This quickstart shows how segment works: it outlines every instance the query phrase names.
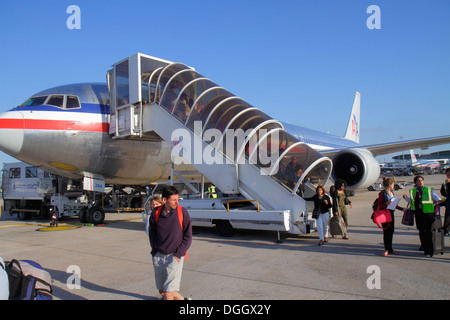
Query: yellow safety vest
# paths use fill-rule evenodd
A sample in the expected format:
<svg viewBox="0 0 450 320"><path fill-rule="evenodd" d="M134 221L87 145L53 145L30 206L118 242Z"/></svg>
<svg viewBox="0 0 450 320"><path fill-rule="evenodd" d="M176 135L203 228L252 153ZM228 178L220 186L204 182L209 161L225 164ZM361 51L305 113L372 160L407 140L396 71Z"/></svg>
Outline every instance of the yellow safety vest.
<svg viewBox="0 0 450 320"><path fill-rule="evenodd" d="M215 190L215 186L210 186L212 187L208 187L209 198L217 198L217 194L214 192L216 192Z"/></svg>
<svg viewBox="0 0 450 320"><path fill-rule="evenodd" d="M422 197L422 208L424 213L434 213L434 208L433 199L431 193L432 189L426 186L423 188ZM417 189L415 188L411 190L410 191L410 196L412 201L411 203L411 207L414 212L416 210L415 205L415 201L417 194Z"/></svg>

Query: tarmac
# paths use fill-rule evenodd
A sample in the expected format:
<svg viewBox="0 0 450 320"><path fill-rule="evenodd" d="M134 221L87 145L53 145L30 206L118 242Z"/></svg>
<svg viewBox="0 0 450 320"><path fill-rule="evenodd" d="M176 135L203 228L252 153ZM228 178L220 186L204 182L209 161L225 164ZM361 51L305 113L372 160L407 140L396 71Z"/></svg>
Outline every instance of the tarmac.
<svg viewBox="0 0 450 320"><path fill-rule="evenodd" d="M323 246L318 246L317 232L302 236L285 235L282 242L278 244L276 232L239 230L232 237L226 238L219 236L215 229L194 227L192 245L189 251L189 260L185 262L180 293L195 300L356 300L448 300L450 296L450 260L449 239L446 235L446 254L426 257L418 249L420 245L417 228L401 225L402 211L396 211L395 220L394 249L398 254L385 257L381 230L370 220L372 203L379 193L358 189L351 199L353 207L348 209L349 219L349 240L329 238L329 242ZM6 261L13 259L26 259L36 261L49 271L52 277L54 300L159 300L159 295L155 285L149 242L140 213L107 213L104 226L81 226L75 218L59 222L62 230L43 231L48 225L47 221L39 220L19 221L16 217L2 211L0 222L0 255ZM445 175L425 176L425 184L435 188L438 194ZM409 187L395 192L397 197L406 194ZM412 177L397 177L397 180L412 181ZM399 205L403 206L407 203L402 200ZM441 208L442 218L445 209Z"/></svg>

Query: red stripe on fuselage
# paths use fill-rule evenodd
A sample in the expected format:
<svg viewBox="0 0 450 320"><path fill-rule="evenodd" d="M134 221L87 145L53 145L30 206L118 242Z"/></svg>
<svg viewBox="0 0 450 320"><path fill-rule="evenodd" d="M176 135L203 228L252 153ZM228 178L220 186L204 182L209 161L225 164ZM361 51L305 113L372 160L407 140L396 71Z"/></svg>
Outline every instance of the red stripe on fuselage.
<svg viewBox="0 0 450 320"><path fill-rule="evenodd" d="M52 120L30 119L0 119L0 128L7 129L14 129L37 130L74 130L78 131L101 132L109 132L109 123L91 122L72 121L60 120Z"/></svg>
<svg viewBox="0 0 450 320"><path fill-rule="evenodd" d="M23 119L0 119L0 128L7 129L23 129Z"/></svg>

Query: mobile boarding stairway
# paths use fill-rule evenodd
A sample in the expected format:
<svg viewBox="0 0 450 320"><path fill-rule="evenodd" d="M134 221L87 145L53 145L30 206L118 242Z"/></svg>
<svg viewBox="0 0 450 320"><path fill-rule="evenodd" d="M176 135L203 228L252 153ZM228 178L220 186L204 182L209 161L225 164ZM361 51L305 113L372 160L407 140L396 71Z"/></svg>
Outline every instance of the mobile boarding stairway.
<svg viewBox="0 0 450 320"><path fill-rule="evenodd" d="M176 165L190 165L215 185L226 197L215 199L184 200L180 203L188 209L194 226L216 226L220 229L234 228L281 231L297 234L309 233L310 225L306 208L306 201L300 196L305 189L314 190L316 185L325 184L331 174L332 162L285 131L282 124L184 64L171 62L138 53L115 64L107 75L110 92L111 118L110 133L116 139L162 139L172 147L172 160ZM249 209L232 209L235 199L248 201L254 206ZM294 158L298 161L296 166L288 163Z"/></svg>

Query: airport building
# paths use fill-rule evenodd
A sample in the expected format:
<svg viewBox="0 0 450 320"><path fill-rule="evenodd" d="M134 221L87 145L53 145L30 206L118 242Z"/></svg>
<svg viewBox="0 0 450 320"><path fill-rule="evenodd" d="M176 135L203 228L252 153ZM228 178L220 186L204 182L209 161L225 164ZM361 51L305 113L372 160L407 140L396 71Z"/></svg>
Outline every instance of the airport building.
<svg viewBox="0 0 450 320"><path fill-rule="evenodd" d="M427 154L416 154L417 159L421 160L436 159L446 159L450 160L450 150L446 150L444 151L440 151ZM407 161L411 161L411 156L409 153L405 152L404 154L392 157L393 160L397 162Z"/></svg>

